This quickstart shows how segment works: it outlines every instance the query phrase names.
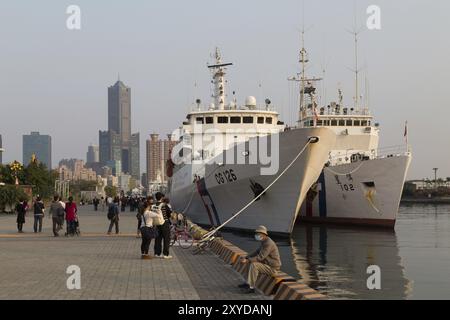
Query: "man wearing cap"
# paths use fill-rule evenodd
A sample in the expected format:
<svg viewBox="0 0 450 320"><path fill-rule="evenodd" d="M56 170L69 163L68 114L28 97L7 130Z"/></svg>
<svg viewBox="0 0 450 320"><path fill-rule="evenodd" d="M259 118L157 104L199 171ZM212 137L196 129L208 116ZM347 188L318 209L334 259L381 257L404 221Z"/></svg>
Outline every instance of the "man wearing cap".
<svg viewBox="0 0 450 320"><path fill-rule="evenodd" d="M272 275L279 271L281 266L281 262L278 248L274 241L268 236L267 228L263 226L259 226L255 231L255 239L261 243L260 247L254 252L242 260L243 263L250 263L247 282L238 287L246 290L246 293L255 293L255 284L259 274L261 273L265 274Z"/></svg>

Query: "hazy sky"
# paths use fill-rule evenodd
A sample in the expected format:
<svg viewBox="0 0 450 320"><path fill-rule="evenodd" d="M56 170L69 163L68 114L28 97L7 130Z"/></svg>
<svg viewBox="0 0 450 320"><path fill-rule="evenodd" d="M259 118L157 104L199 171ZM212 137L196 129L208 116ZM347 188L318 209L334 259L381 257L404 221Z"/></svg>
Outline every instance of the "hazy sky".
<svg viewBox="0 0 450 320"><path fill-rule="evenodd" d="M220 46L224 59L235 64L229 71L229 91L235 90L240 103L248 95L255 95L259 101L269 97L286 122L295 121L295 105L286 78L298 72L299 31L303 20L301 0L264 1L258 0L123 1L77 0L0 1L0 131L6 151L3 161L22 160L22 135L34 131L52 135L53 142L53 163L57 164L61 158L85 158L88 144L98 144L98 129L107 129L107 87L115 83L119 73L122 81L132 88L132 132L141 132L141 169L145 168L145 140L152 131L165 135L180 125L196 96L209 103L210 77L206 65L215 46ZM369 84L371 109L381 126L381 146L403 145L404 121L409 120L410 142L415 153L409 178L432 177L432 167L439 167L441 176L450 176L450 83L448 79L450 72L450 0L426 0L367 1L357 0L357 16L360 26L366 26L366 8L373 3L381 7L382 31L369 31L366 27L360 38L360 62ZM346 103L351 105L354 92L353 74L348 70L354 63L352 36L345 31L354 27L354 0L305 0L306 45L310 53L311 65L307 72L320 76L325 67L325 90L328 100L336 99L338 83L343 90ZM66 29L66 8L73 3L81 7L81 30L75 31Z"/></svg>

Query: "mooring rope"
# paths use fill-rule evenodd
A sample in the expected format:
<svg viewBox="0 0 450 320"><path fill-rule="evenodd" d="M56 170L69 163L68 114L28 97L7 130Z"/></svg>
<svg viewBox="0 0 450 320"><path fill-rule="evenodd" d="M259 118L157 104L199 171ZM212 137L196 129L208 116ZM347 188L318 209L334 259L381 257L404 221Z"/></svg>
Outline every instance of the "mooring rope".
<svg viewBox="0 0 450 320"><path fill-rule="evenodd" d="M273 180L271 184L266 188L256 197L241 209L233 215L233 216L216 228L204 235L201 241L202 242L208 241L211 237L226 225L233 220L259 199L287 172L295 163L311 143L313 138L309 138L307 142L300 152L296 156L292 161L283 171L278 177Z"/></svg>

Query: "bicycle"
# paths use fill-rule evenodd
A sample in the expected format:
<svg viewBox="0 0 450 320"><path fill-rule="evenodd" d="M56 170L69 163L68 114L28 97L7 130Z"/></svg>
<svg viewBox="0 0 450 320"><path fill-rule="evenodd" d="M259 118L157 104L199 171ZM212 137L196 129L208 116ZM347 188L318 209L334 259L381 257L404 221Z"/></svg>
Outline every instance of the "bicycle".
<svg viewBox="0 0 450 320"><path fill-rule="evenodd" d="M194 240L191 233L189 231L185 219L183 219L182 224L182 228L177 224L172 224L170 228L170 246L172 246L177 242L180 247L184 249L188 249L192 247L194 243Z"/></svg>

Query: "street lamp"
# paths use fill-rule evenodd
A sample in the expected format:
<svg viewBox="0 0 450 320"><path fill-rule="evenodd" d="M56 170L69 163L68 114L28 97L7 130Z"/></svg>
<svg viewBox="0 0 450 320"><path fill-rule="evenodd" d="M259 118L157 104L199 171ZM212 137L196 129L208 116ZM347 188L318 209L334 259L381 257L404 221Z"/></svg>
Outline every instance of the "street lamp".
<svg viewBox="0 0 450 320"><path fill-rule="evenodd" d="M435 184L435 188L437 191L437 174L438 168L433 168L433 169L435 176L435 181L434 179Z"/></svg>

